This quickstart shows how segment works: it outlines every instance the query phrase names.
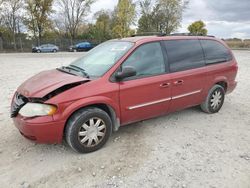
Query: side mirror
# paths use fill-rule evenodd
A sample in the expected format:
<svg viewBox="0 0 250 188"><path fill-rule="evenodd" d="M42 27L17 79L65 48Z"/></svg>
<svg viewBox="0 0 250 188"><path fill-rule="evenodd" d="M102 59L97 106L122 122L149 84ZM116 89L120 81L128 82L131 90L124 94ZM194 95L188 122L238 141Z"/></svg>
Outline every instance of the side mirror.
<svg viewBox="0 0 250 188"><path fill-rule="evenodd" d="M122 71L121 72L117 72L115 76L116 79L118 80L122 80L126 78L131 77L136 75L136 71L134 67L126 66L124 67L122 67Z"/></svg>

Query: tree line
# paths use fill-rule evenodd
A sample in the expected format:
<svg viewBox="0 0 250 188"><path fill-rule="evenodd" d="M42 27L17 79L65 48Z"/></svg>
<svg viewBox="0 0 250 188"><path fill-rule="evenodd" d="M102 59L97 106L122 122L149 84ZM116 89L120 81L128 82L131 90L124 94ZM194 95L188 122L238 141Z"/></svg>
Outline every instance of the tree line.
<svg viewBox="0 0 250 188"><path fill-rule="evenodd" d="M97 0L0 0L0 38L11 41L15 50L16 48L16 39L21 37L36 41L36 45L39 45L43 39L68 38L72 41L76 39L94 40L98 43L114 38L120 38L130 36L136 33L161 32L168 34L177 30L181 23L183 11L184 11L188 4L188 0L155 0L154 3L150 0L139 0L135 1L131 0L119 0L113 10L101 10L93 14L93 22L88 22L87 18L89 18L91 7Z"/></svg>

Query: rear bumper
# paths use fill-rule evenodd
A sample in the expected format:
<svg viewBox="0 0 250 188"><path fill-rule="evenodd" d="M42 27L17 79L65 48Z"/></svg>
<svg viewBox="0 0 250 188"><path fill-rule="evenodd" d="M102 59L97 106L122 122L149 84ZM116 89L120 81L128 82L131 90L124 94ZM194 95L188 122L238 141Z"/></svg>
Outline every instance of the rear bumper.
<svg viewBox="0 0 250 188"><path fill-rule="evenodd" d="M230 82L227 89L227 94L229 94L233 92L237 86L238 82L234 81L232 82Z"/></svg>
<svg viewBox="0 0 250 188"><path fill-rule="evenodd" d="M48 144L61 143L63 138L63 133L65 122L55 122L52 117L39 117L31 119L26 119L18 115L17 117L13 118L14 123L17 128L24 137L30 140L34 141L38 143L46 143Z"/></svg>

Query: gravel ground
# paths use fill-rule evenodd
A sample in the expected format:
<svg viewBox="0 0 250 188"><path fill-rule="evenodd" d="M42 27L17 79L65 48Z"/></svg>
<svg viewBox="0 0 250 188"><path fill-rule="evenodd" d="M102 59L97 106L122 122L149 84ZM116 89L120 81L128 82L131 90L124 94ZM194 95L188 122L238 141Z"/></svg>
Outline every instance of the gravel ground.
<svg viewBox="0 0 250 188"><path fill-rule="evenodd" d="M94 153L81 155L73 152L65 145L38 145L29 141L22 137L14 126L9 116L10 100L16 88L25 80L31 76L43 70L54 68L66 64L83 55L82 53L33 54L0 54L0 129L0 187L101 187L143 187L203 188L250 188L250 80L250 51L234 51L240 67L238 78L239 84L235 92L227 96L223 109L218 114L210 115L203 113L197 108L193 108L178 112L162 117L138 123L124 127L114 134L104 148Z"/></svg>

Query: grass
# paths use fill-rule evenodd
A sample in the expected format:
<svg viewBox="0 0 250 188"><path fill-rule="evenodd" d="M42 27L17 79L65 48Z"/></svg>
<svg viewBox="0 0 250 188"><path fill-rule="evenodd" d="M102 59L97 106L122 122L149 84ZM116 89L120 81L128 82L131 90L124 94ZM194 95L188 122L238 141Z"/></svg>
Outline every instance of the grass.
<svg viewBox="0 0 250 188"><path fill-rule="evenodd" d="M230 40L225 40L225 41L230 48L235 49L250 49L250 41L249 39L245 40L238 40L228 39Z"/></svg>

